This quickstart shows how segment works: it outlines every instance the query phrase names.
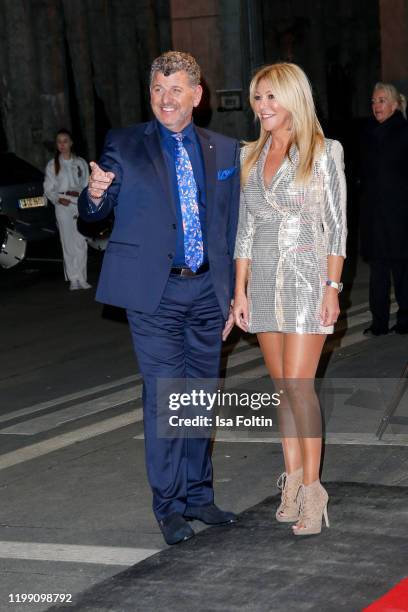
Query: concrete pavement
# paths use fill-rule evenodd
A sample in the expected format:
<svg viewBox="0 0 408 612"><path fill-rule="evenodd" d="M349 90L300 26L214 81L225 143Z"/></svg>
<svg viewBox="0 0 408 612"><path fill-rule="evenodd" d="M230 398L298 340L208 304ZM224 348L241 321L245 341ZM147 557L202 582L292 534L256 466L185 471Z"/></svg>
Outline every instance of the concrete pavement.
<svg viewBox="0 0 408 612"><path fill-rule="evenodd" d="M184 547L169 548L164 557L154 555L165 546L150 509L150 491L145 477L139 376L136 369L127 326L118 320L101 318L102 307L93 302L92 292L68 292L54 269L37 280L3 287L0 315L2 322L3 355L0 382L1 401L0 418L0 483L3 498L0 509L0 610L47 610L51 603L11 603L10 596L20 593L71 593L74 606L89 605L89 596L80 594L91 587L96 598L100 583L147 557L151 564L132 571L147 598L138 605L129 596L131 583L114 578L114 584L122 583L122 594L116 590L117 602L94 610L158 610L164 604L157 590L172 584L176 595L179 577L168 572L169 564L180 561ZM334 498L342 502L344 482L401 487L392 494L403 498L408 481L408 427L389 427L381 444L374 436L382 405L374 406L368 390L346 404L331 408L322 480L334 483ZM407 360L408 337L395 335L367 340L361 333L370 320L367 310L367 268L359 261L356 271L351 261L345 271L346 289L343 295L345 314L321 364L325 379L349 380L355 378L387 380L391 391ZM239 432L222 432L215 444L213 455L217 504L240 513L260 504L263 520L270 521L271 549L276 533L273 517L275 500L262 502L276 493L275 481L282 468L281 450L274 435L240 437ZM261 380L265 373L261 357L252 337L237 337L233 350L226 349L227 381L248 377ZM192 545L196 554L217 555L222 545L212 528ZM284 610L278 607L228 607L229 590L221 581L216 590L219 609ZM260 602L266 602L274 583L250 580L253 589L258 589ZM148 590L149 570L152 566L163 567L163 582ZM335 528L343 531L349 518L344 503ZM242 581L240 570L245 550L230 559ZM289 536L278 543L288 556L294 545ZM342 607L309 608L323 610L353 610L343 600ZM318 546L332 546L323 533ZM194 603L197 610L209 610L207 603ZM399 410L408 416L406 397ZM381 533L380 512L374 520ZM309 566L312 575L319 570L317 565ZM384 531L383 547L391 537ZM187 610L181 605L167 610ZM99 263L94 259L94 278ZM290 575L283 578L289 588ZM99 591L106 594L106 582ZM194 523L197 532L203 527Z"/></svg>

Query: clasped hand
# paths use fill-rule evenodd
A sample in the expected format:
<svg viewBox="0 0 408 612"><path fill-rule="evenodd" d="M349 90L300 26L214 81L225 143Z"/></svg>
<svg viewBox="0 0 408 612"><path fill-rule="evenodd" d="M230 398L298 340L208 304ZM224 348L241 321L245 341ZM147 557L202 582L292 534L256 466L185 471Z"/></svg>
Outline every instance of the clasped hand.
<svg viewBox="0 0 408 612"><path fill-rule="evenodd" d="M69 206L71 202L69 199L61 197L61 198L58 199L58 203L64 206Z"/></svg>
<svg viewBox="0 0 408 612"><path fill-rule="evenodd" d="M64 206L69 206L72 202L72 200L62 197L58 199L58 203ZM65 194L70 196L73 197L77 197L79 196L79 192L77 191L66 191Z"/></svg>

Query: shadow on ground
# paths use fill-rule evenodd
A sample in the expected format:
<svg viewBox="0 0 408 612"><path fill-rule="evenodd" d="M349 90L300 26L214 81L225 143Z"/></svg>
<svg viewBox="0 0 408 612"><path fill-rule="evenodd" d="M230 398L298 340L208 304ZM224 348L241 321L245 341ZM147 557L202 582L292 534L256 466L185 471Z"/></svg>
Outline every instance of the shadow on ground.
<svg viewBox="0 0 408 612"><path fill-rule="evenodd" d="M297 538L292 535L290 526L278 523L273 519L278 499L272 496L241 514L237 525L208 528L188 542L165 550L88 590L69 609L84 612L131 612L161 610L173 612L243 612L300 612L304 611L335 612L355 612L379 597L405 576L408 562L408 488L354 483L329 483L327 487L330 497L329 511L330 529L323 528L322 535ZM54 606L48 610L61 610L64 606Z"/></svg>

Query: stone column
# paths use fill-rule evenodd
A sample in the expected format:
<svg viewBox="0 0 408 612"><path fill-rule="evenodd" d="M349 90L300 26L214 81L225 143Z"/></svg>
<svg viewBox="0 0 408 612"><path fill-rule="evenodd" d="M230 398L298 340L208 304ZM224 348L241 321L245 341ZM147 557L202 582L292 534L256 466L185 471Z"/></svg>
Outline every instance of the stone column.
<svg viewBox="0 0 408 612"><path fill-rule="evenodd" d="M220 68L220 36L218 28L218 0L196 0L192 3L188 0L171 0L170 6L171 14L172 46L174 50L189 52L196 58L202 70L204 92L202 101L195 114L196 122L204 127L214 128L214 112L217 106L216 91L221 87Z"/></svg>
<svg viewBox="0 0 408 612"><path fill-rule="evenodd" d="M392 81L404 94L408 95L408 0L379 0L381 43L381 77L384 82Z"/></svg>
<svg viewBox="0 0 408 612"><path fill-rule="evenodd" d="M190 52L196 58L202 69L205 90L202 102L195 116L196 123L237 138L247 137L252 123L252 114L248 108L247 91L250 78L250 68L254 60L254 52L258 59L257 48L252 49L248 28L248 2L254 7L258 5L258 0L196 0L192 3L187 0L171 0L172 49ZM251 33L260 45L262 41L261 31L255 36L254 27L250 27Z"/></svg>

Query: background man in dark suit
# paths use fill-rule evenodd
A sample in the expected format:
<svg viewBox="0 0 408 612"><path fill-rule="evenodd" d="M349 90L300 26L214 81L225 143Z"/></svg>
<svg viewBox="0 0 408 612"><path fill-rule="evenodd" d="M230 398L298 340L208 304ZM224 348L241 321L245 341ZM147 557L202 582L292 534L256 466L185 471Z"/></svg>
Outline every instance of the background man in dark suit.
<svg viewBox="0 0 408 612"><path fill-rule="evenodd" d="M370 327L365 330L363 334L377 336L388 334L390 330L400 334L408 334L408 174L407 169L408 147L408 123L406 119L407 102L405 96L398 91L393 84L379 82L374 87L372 98L373 119L365 125L360 144L360 169L361 206L360 215L361 253L370 266L369 295L369 303L372 319ZM396 314L396 324L389 329L391 276L393 281L398 310Z"/></svg>
<svg viewBox="0 0 408 612"><path fill-rule="evenodd" d="M233 286L233 257L239 202L239 146L236 140L196 127L192 121L192 112L201 100L200 69L193 57L182 52L167 52L153 62L151 70L151 106L156 119L147 123L112 131L108 134L99 164L93 163L88 187L79 198L79 211L84 220L92 221L105 218L114 207L115 223L104 259L97 294L98 301L126 308L136 354L144 380L144 419L147 473L153 492L153 509L167 543L172 544L195 535L186 519L197 519L209 524L235 522L234 513L221 511L214 503L209 438L163 438L157 434L157 381L161 379L183 379L214 378L218 376L222 337L226 338L233 324L229 309Z"/></svg>

